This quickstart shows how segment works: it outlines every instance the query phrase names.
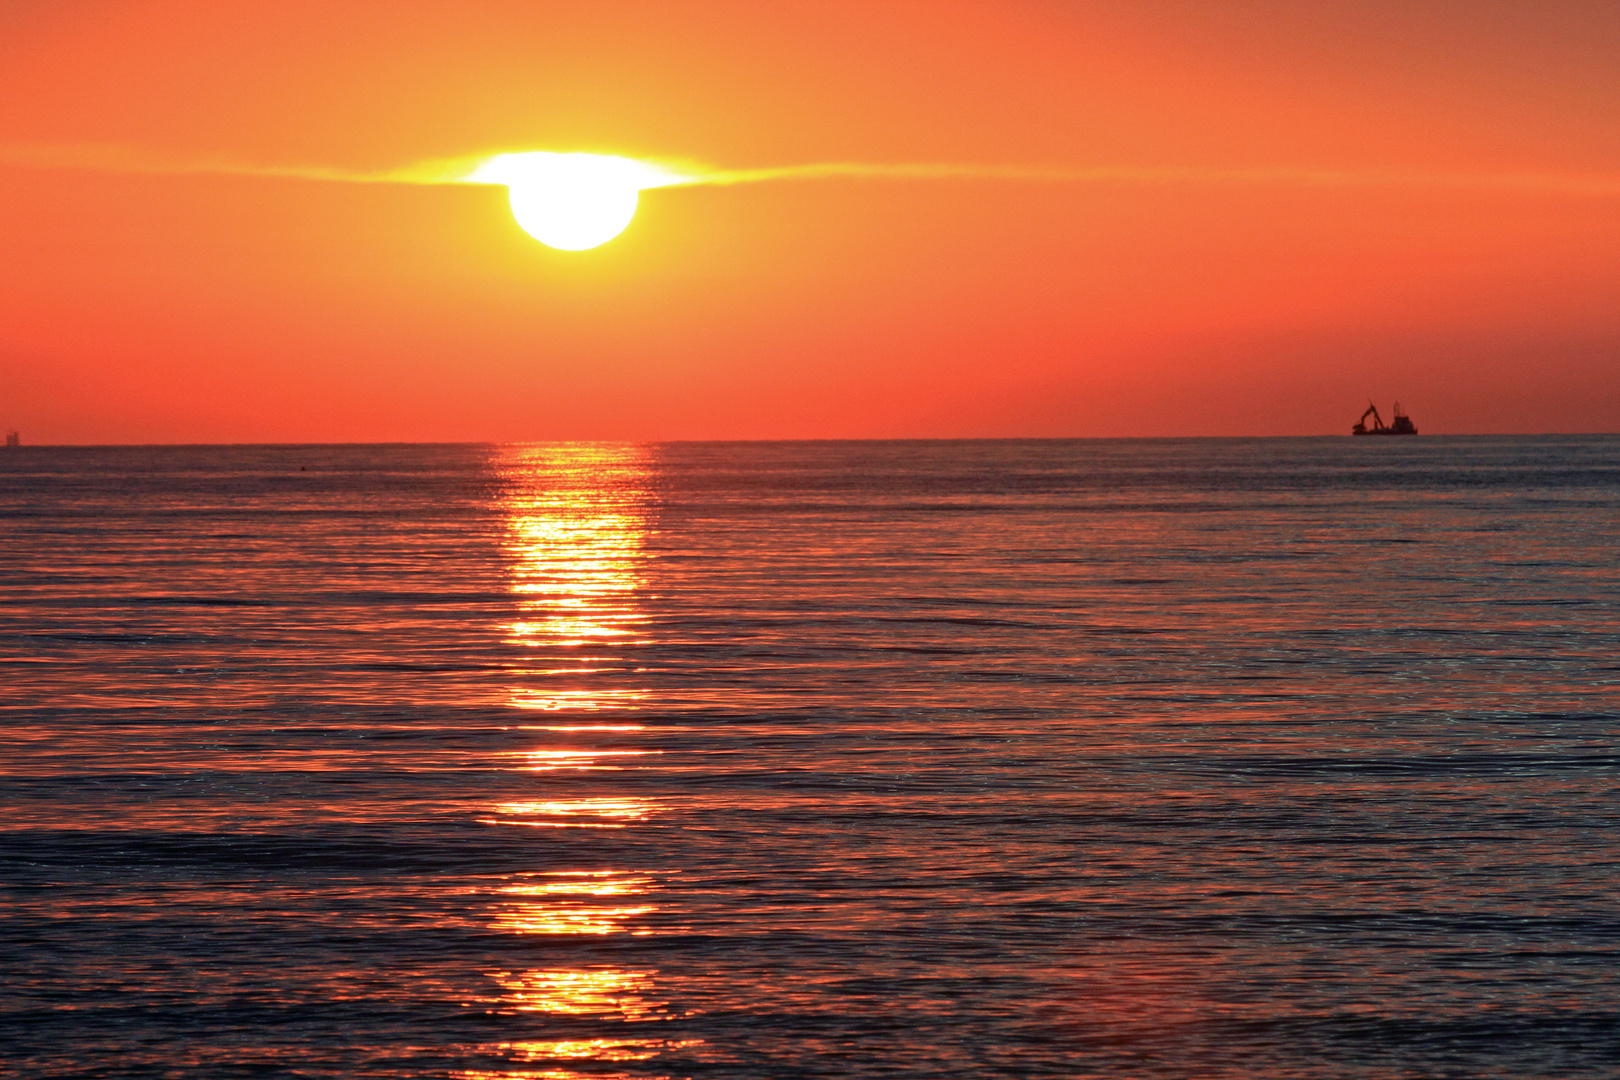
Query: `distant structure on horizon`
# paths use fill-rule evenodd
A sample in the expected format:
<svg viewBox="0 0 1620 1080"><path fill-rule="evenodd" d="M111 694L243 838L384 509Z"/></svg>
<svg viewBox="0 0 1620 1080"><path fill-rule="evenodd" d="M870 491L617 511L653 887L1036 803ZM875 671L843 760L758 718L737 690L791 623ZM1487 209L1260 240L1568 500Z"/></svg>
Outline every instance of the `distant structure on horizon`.
<svg viewBox="0 0 1620 1080"><path fill-rule="evenodd" d="M5 446L8 448L20 447L20 433L16 431L10 431L6 433Z"/></svg>
<svg viewBox="0 0 1620 1080"><path fill-rule="evenodd" d="M1374 435L1418 435L1416 427L1397 402L1393 405L1392 422L1386 427L1374 404L1370 403L1367 409L1353 427L1351 432L1353 436ZM1370 415L1374 424L1369 428L1366 423Z"/></svg>

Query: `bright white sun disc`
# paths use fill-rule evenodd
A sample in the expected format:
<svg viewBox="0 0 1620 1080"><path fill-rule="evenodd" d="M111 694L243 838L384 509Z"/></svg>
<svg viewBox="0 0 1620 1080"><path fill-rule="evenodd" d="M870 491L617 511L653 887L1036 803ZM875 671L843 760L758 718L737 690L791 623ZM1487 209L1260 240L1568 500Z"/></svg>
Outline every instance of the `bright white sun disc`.
<svg viewBox="0 0 1620 1080"><path fill-rule="evenodd" d="M536 182L514 184L509 187L510 204L516 221L527 233L548 246L562 250L577 251L593 248L619 235L631 222L639 202L638 189L610 188L606 189L566 184Z"/></svg>
<svg viewBox="0 0 1620 1080"><path fill-rule="evenodd" d="M572 251L592 249L620 234L629 225L637 208L640 190L682 182L683 177L653 165L620 157L579 153L530 152L498 155L486 162L466 178L471 182L506 184L514 218L527 233L550 247Z"/></svg>

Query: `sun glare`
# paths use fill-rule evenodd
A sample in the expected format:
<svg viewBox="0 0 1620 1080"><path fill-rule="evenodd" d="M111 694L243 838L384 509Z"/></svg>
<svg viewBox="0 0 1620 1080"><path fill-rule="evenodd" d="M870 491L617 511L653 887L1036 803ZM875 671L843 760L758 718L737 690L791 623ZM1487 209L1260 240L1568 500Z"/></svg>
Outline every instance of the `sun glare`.
<svg viewBox="0 0 1620 1080"><path fill-rule="evenodd" d="M550 247L577 252L596 247L619 235L633 219L641 190L681 183L688 178L658 166L621 157L583 153L533 152L496 155L465 178L469 182L507 185L514 218L528 234Z"/></svg>

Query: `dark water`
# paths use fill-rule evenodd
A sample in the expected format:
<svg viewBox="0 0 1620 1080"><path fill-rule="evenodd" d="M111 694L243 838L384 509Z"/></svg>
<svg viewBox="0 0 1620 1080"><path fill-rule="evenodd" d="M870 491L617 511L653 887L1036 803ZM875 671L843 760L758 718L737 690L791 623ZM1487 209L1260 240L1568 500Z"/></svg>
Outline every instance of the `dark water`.
<svg viewBox="0 0 1620 1080"><path fill-rule="evenodd" d="M0 699L4 738L0 1062L15 1077L853 1077L1516 1078L1620 1075L1620 437L1395 439L78 449L25 448L0 454Z"/></svg>

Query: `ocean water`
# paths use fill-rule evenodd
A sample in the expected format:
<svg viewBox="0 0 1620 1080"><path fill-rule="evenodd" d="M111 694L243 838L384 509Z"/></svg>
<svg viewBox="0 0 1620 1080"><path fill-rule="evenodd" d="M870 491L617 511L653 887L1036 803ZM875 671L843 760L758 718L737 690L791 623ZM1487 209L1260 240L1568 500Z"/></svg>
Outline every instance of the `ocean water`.
<svg viewBox="0 0 1620 1080"><path fill-rule="evenodd" d="M0 1072L14 1077L609 1078L1504 1078L1620 1076L1620 437L1432 438L1411 439L38 448L0 452L0 807Z"/></svg>

